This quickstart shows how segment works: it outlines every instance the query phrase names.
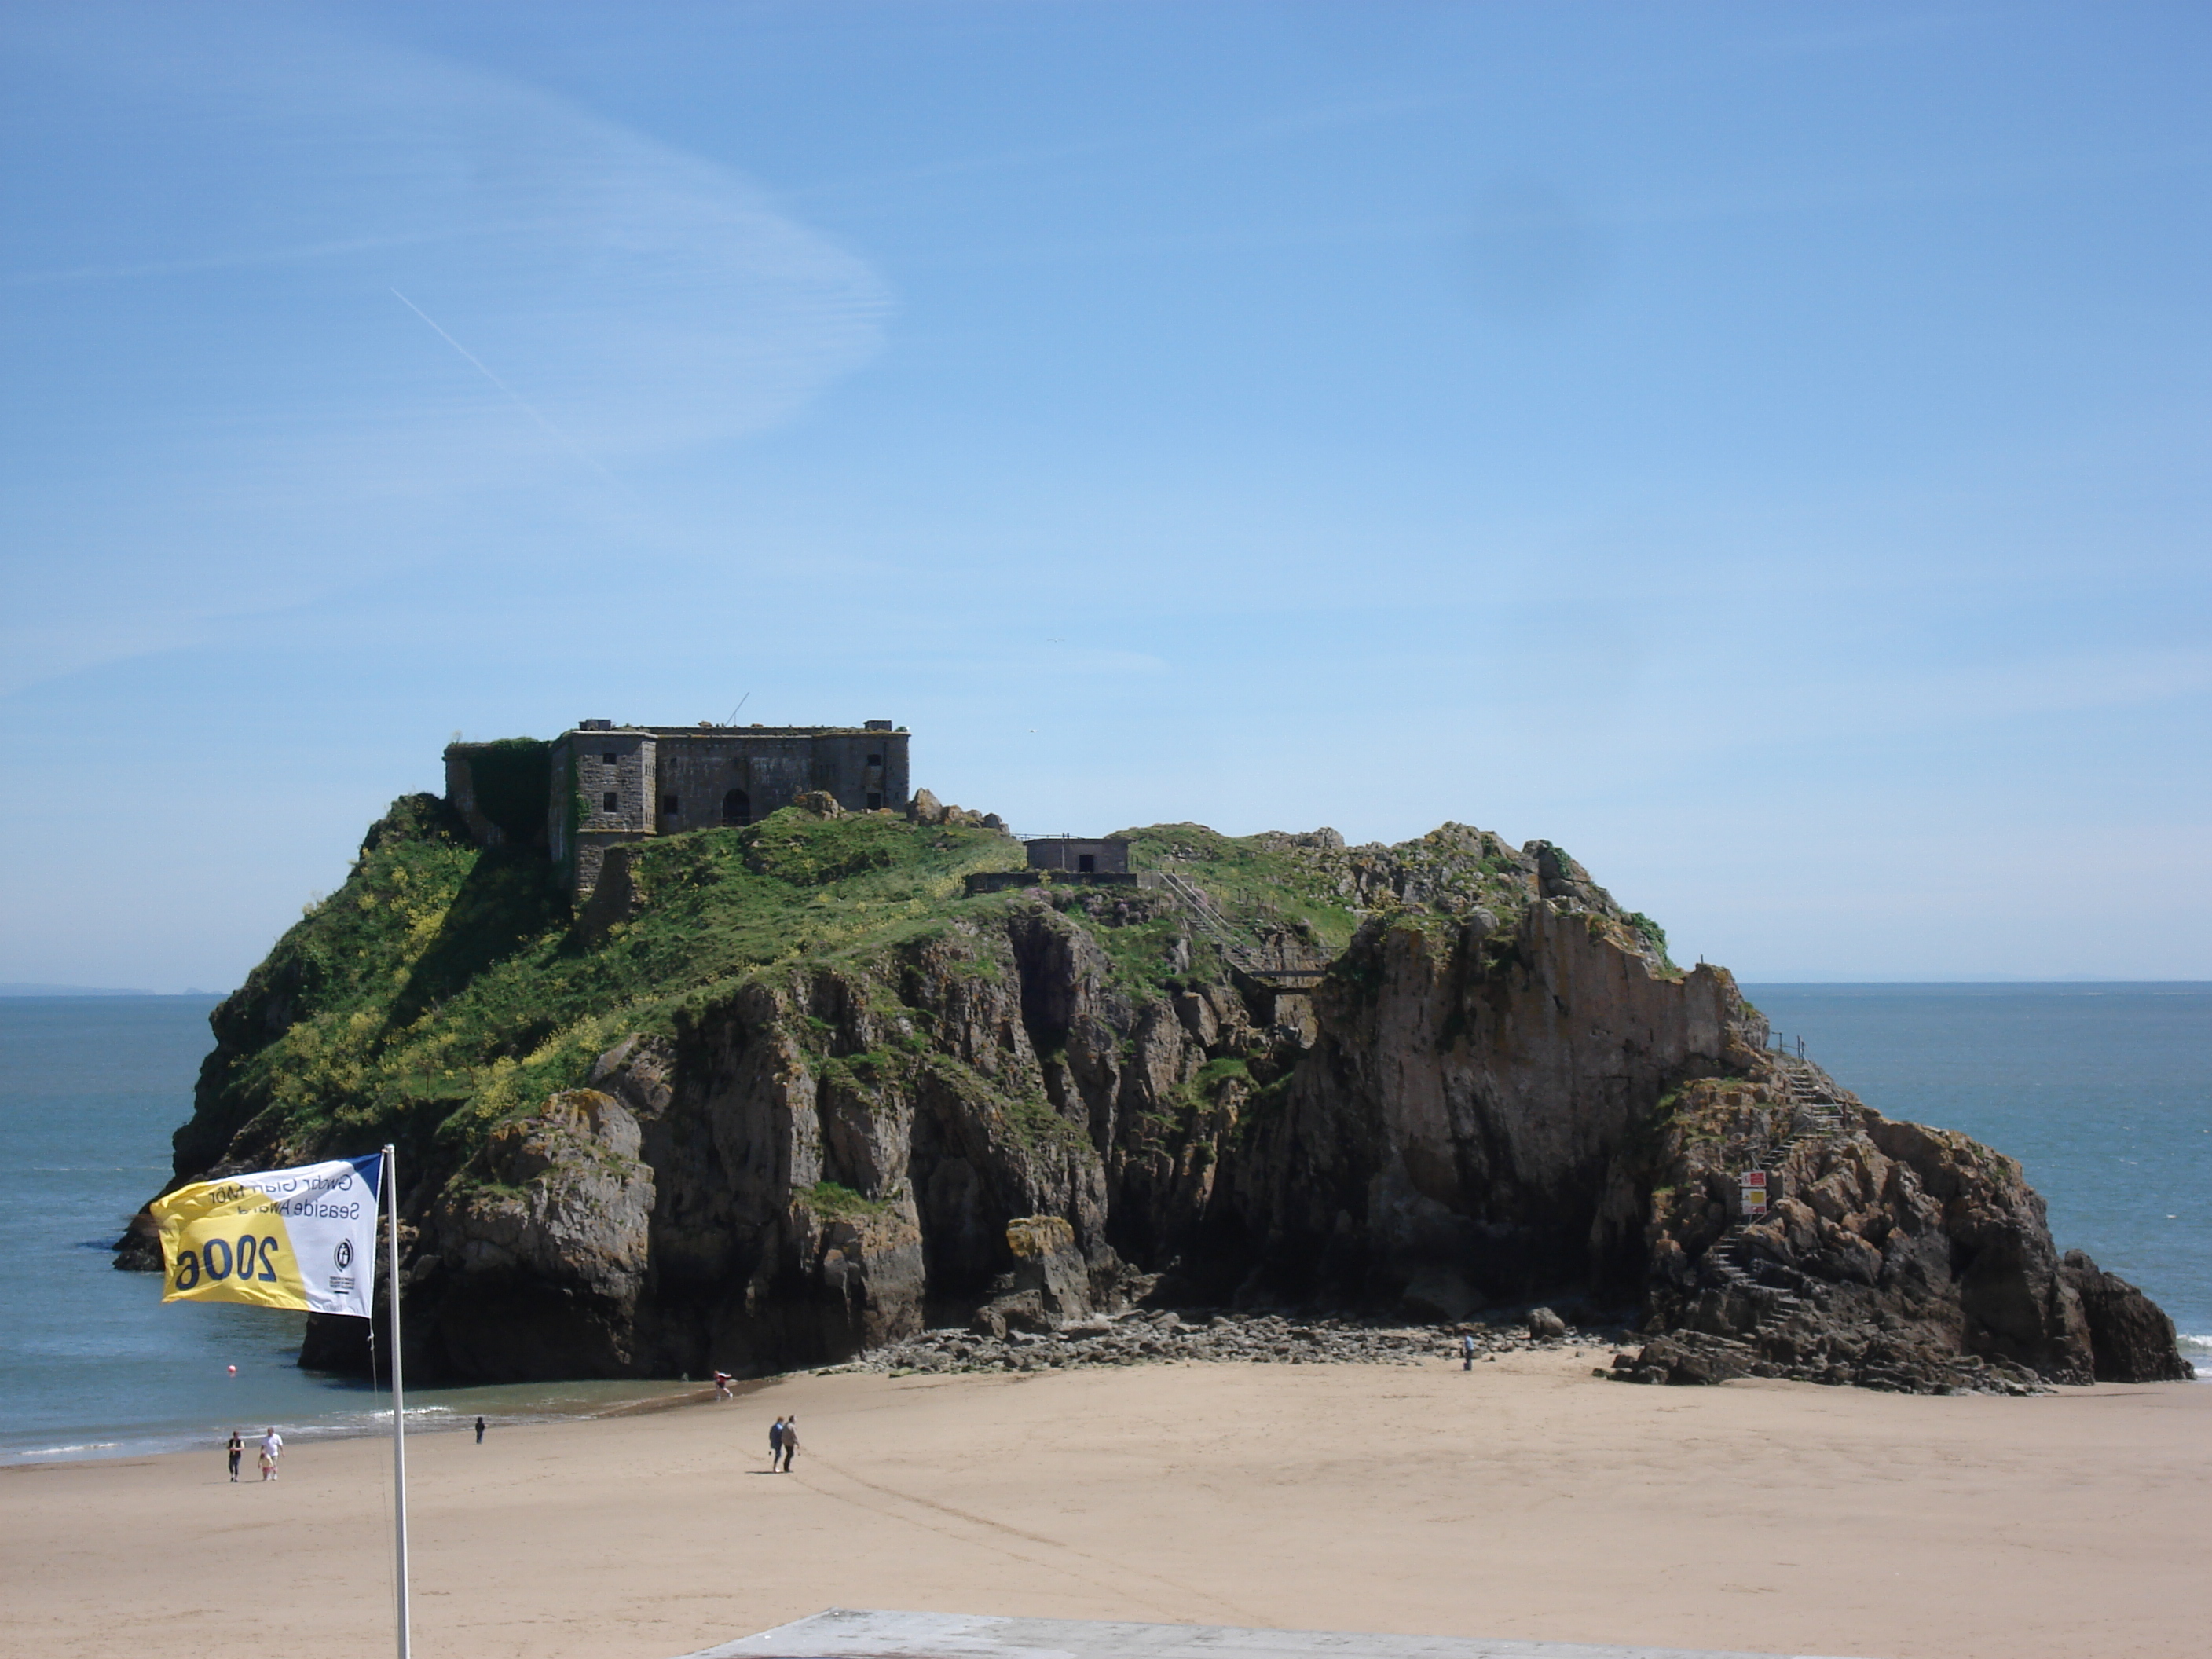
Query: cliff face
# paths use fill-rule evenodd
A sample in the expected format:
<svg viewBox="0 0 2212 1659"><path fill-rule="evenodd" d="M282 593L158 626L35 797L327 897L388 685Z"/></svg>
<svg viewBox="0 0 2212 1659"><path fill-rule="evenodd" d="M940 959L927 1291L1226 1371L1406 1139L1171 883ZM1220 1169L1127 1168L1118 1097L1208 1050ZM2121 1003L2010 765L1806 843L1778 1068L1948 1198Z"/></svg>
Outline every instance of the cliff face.
<svg viewBox="0 0 2212 1659"><path fill-rule="evenodd" d="M1347 848L1332 834L1227 841L1191 825L1133 832L1142 863L1179 870L1244 930L1230 954L1170 891L1073 885L960 897L963 872L1018 865L1019 848L981 828L785 811L754 828L670 838L628 860L612 900L572 924L535 894L525 867L463 849L433 801L412 802L374 831L352 878L220 1011L195 1121L178 1134L179 1177L400 1140L410 1361L428 1374L482 1378L762 1370L843 1358L946 1319L1040 1329L1138 1295L1183 1303L1392 1308L1443 1321L1541 1296L1637 1308L1652 1336L1623 1375L1686 1382L1751 1371L1922 1389L2174 1374L2172 1326L2132 1288L2057 1252L2017 1166L1962 1138L1882 1120L1809 1068L1776 1056L1723 969L1674 969L1656 927L1621 910L1564 854L1451 825L1403 847ZM356 1363L351 1321L314 1326L307 1361ZM1773 1212L1747 1224L1736 1179L1752 1166L1768 1172ZM1310 997L1270 972L1331 963Z"/></svg>
<svg viewBox="0 0 2212 1659"><path fill-rule="evenodd" d="M1510 927L1488 912L1370 921L1316 998L1316 1043L1288 1081L1279 1109L1257 1121L1232 1178L1232 1212L1279 1291L1373 1302L1411 1286L1416 1298L1443 1317L1576 1285L1621 1300L1643 1281L1643 1138L1657 1101L1679 1081L1724 1068L1740 1000L1723 970L1672 974L1609 912L1555 896L1530 902Z"/></svg>

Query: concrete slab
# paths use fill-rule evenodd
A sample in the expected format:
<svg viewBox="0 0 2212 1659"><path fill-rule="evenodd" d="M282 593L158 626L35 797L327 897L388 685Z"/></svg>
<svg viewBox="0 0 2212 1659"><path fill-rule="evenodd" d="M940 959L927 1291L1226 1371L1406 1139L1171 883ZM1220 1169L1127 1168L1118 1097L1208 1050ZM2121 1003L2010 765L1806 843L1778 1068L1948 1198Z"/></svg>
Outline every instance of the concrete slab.
<svg viewBox="0 0 2212 1659"><path fill-rule="evenodd" d="M1013 1618L834 1608L788 1625L686 1656L684 1659L1812 1659L1816 1656L1363 1633L1293 1632L1194 1626Z"/></svg>

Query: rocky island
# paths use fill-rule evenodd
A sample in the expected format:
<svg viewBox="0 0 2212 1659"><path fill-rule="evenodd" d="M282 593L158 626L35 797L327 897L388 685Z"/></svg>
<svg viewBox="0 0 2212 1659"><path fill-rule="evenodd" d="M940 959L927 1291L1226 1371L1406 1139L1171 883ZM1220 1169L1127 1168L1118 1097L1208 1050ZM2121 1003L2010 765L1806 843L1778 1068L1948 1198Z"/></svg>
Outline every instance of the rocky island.
<svg viewBox="0 0 2212 1659"><path fill-rule="evenodd" d="M1883 1118L1810 1062L1779 1051L1724 969L1676 967L1656 923L1624 909L1561 849L1450 823L1401 845L1348 847L1331 830L1229 838L1190 823L1121 831L1127 874L1036 869L996 821L902 792L898 805L854 810L820 788L755 820L603 835L588 891L550 849L526 744L478 768L480 788L403 798L368 833L343 887L312 907L211 1018L216 1038L174 1151L176 1181L398 1146L410 1369L419 1377L478 1380L761 1372L858 1359L933 1366L1138 1358L1386 1358L1473 1333L1491 1350L1504 1320L1559 1340L1570 1318L1635 1336L1601 1355L1623 1380L1692 1383L1755 1374L1926 1393L2189 1377L2169 1320L2136 1289L2056 1246L2017 1163L1961 1135ZM358 1322L316 1319L301 1363L365 1367ZM159 1265L143 1216L118 1244L118 1266Z"/></svg>

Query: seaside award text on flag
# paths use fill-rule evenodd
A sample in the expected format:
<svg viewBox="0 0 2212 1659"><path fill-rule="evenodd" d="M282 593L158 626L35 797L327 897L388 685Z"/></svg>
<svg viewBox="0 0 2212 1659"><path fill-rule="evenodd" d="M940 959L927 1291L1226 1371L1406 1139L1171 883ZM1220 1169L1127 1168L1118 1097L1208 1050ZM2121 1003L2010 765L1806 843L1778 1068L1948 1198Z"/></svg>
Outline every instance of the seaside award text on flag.
<svg viewBox="0 0 2212 1659"><path fill-rule="evenodd" d="M158 1228L165 1269L164 1301L221 1301L361 1317L369 1317L382 1158L373 1155L276 1171L240 1175L180 1188L149 1206Z"/></svg>

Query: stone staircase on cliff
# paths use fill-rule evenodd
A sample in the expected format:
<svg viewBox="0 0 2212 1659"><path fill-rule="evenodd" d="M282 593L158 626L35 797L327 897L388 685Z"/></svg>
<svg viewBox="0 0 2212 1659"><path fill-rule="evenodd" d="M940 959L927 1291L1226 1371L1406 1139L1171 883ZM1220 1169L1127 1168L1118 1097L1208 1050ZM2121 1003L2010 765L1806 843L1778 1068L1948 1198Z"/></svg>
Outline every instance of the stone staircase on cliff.
<svg viewBox="0 0 2212 1659"><path fill-rule="evenodd" d="M1791 1108L1792 1128L1776 1146L1775 1152L1784 1154L1802 1141L1835 1139L1846 1132L1843 1103L1836 1097L1833 1083L1820 1068L1799 1056L1778 1051L1771 1054L1783 1103Z"/></svg>
<svg viewBox="0 0 2212 1659"><path fill-rule="evenodd" d="M1708 1249L1700 1263L1702 1272L1723 1297L1739 1298L1753 1309L1754 1331L1781 1324L1810 1304L1787 1283L1759 1277L1761 1266L1777 1277L1789 1271L1759 1258L1747 1234L1752 1220L1740 1217ZM1790 1128L1760 1156L1771 1171L1802 1144L1840 1138L1847 1132L1843 1107L1826 1073L1799 1055L1776 1048L1769 1051L1781 1103L1790 1108Z"/></svg>
<svg viewBox="0 0 2212 1659"><path fill-rule="evenodd" d="M1709 1247L1700 1263L1701 1274L1725 1301L1733 1300L1749 1306L1753 1332L1780 1325L1810 1304L1786 1284L1772 1284L1759 1277L1760 1259L1753 1253L1745 1231L1749 1224L1739 1219Z"/></svg>

